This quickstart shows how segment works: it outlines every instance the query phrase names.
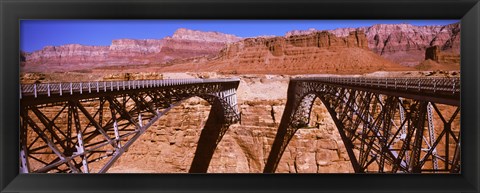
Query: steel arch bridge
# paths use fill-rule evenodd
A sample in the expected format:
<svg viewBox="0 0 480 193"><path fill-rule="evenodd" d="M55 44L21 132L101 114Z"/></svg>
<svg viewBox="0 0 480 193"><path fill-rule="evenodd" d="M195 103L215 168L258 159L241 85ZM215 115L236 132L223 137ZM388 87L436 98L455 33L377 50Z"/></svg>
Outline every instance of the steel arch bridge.
<svg viewBox="0 0 480 193"><path fill-rule="evenodd" d="M270 153L264 171L266 173L274 173L286 147L297 130L308 125L313 104L316 98L320 99L330 114L340 134L355 172L360 173L374 172L381 173L460 173L460 130L459 126L460 110L460 78L349 78L311 77L309 78L294 78L290 80L286 106Z"/></svg>
<svg viewBox="0 0 480 193"><path fill-rule="evenodd" d="M97 82L79 82L21 85L20 92L20 144L20 173L27 173L105 173L122 154L158 119L177 104L191 97L199 97L207 101L211 106L210 114L201 133L190 172L206 172L210 161L215 149L230 125L240 120L237 104L236 91L240 79L170 79L168 80L148 80Z"/></svg>

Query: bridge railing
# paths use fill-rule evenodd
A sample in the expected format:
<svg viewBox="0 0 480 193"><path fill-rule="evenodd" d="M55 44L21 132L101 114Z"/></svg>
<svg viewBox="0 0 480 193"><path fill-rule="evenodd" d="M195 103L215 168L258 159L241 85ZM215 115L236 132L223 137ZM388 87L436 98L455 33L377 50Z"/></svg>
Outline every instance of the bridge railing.
<svg viewBox="0 0 480 193"><path fill-rule="evenodd" d="M53 94L63 95L66 94L81 93L80 94L84 93L115 91L136 89L149 88L172 86L186 85L190 84L209 83L216 83L235 82L240 80L236 78L234 79L173 79L151 80L142 80L120 81L104 81L82 82L71 82L51 83L29 84L24 84L20 85L20 99L24 96L34 96L35 98L39 95L45 95L50 96Z"/></svg>
<svg viewBox="0 0 480 193"><path fill-rule="evenodd" d="M337 77L307 77L303 78L295 78L291 80L310 81L318 81L327 83L331 83L347 85L356 86L371 87L391 89L401 90L416 91L423 92L421 91L432 92L438 92L454 94L460 94L460 78L456 77L450 78L437 77L408 78L403 77L395 78L371 78Z"/></svg>

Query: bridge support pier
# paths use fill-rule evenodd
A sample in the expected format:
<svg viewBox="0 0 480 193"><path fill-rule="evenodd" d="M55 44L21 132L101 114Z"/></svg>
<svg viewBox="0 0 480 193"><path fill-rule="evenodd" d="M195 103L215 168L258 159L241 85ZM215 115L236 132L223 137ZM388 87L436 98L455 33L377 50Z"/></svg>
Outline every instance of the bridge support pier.
<svg viewBox="0 0 480 193"><path fill-rule="evenodd" d="M193 160L190 168L188 173L207 173L208 168L211 160L218 144L221 140L228 129L229 125L225 123L223 115L223 110L220 104L217 102L212 104L210 112L208 118L202 131L199 139Z"/></svg>
<svg viewBox="0 0 480 193"><path fill-rule="evenodd" d="M295 94L296 92L296 83L290 83L288 88L286 105L281 119L277 133L264 169L264 173L274 173L276 169L286 147L293 136L298 129L290 126L291 120L291 116L294 112L294 107L298 101Z"/></svg>

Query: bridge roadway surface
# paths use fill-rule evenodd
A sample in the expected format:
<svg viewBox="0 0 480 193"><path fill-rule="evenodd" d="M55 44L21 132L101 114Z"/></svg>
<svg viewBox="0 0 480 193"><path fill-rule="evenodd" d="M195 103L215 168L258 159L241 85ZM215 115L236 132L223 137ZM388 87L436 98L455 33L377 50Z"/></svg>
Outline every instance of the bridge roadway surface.
<svg viewBox="0 0 480 193"><path fill-rule="evenodd" d="M313 82L353 89L371 92L393 96L396 96L426 101L458 106L460 105L460 77L454 77L450 78L444 77L418 77L406 78L402 77L392 78L363 78L341 77L303 77L301 78L292 78L289 82Z"/></svg>
<svg viewBox="0 0 480 193"><path fill-rule="evenodd" d="M293 78L289 81L316 82L320 82L329 85L337 85L343 87L352 88L384 94L416 99L421 99L433 102L441 101L446 104L459 106L460 88L460 78L389 78L363 78L341 77L304 77L302 78ZM107 81L85 82L52 83L42 84L22 84L20 90L20 98L32 96L35 98L46 96L51 97L52 95L65 96L76 94L91 93L98 93L110 91L121 91L137 89L174 86L178 85L226 82L233 82L241 80L239 79L167 79L163 80L143 80L121 81Z"/></svg>
<svg viewBox="0 0 480 193"><path fill-rule="evenodd" d="M197 84L225 83L232 82L239 82L239 78L235 78L231 79L174 79L152 80L140 80L118 81L102 81L80 82L66 82L52 83L30 84L24 84L20 85L20 99L25 98L29 100L36 99L41 99L46 97L55 98L60 101L64 98L68 98L72 95L83 95L85 96L80 98L87 98L91 96L95 97L104 93L111 92L132 91L144 89L159 88L164 87L179 86Z"/></svg>

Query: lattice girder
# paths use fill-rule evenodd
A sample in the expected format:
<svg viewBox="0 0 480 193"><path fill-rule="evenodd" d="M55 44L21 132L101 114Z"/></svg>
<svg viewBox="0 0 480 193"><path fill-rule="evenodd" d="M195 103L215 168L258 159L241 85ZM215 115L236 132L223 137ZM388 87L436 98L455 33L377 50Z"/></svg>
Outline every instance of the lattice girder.
<svg viewBox="0 0 480 193"><path fill-rule="evenodd" d="M456 80L442 79L435 80L435 82L452 83L451 85L441 85L445 87L452 86L454 92L446 93L445 99L441 98L424 97L419 85L410 83L415 88L406 88L412 98L407 98L399 91L395 91L396 84L404 84L405 79L400 83L388 79L384 80L378 79L370 80L351 78L302 78L298 79L291 79L286 107L270 154L264 172L274 172L288 143L298 129L308 125L311 111L315 99L319 98L328 111L338 130L346 149L355 172L362 173L367 172L418 173L422 172L445 173L460 173L459 104L452 99L459 98L459 91L455 89L459 84ZM426 90L432 79L424 80L420 79L414 83L424 83L428 86L422 89ZM382 82L390 83L383 87ZM351 86L358 82L357 87Z"/></svg>
<svg viewBox="0 0 480 193"><path fill-rule="evenodd" d="M153 81L140 84L130 82L126 84L102 82L98 83L87 83L90 85L102 85L106 87L85 87L86 83L78 84L70 84L70 93L64 91L50 92L56 88L64 88L60 86L50 85L48 87L36 85L35 88L47 88L32 94L28 89L23 94L21 101L21 140L20 161L22 173L35 172L41 173L54 172L90 173L94 172L105 173L120 156L157 120L176 105L191 97L199 97L207 101L212 107L210 119L222 126L212 130L218 130L218 135L209 147L214 149L230 125L240 120L236 100L236 90L239 81L200 81L178 80L179 82L162 80L157 82ZM206 172L206 170L197 170L197 172ZM28 88L33 86L24 85L23 87ZM203 164L208 166L209 160ZM213 150L208 151L213 155Z"/></svg>

